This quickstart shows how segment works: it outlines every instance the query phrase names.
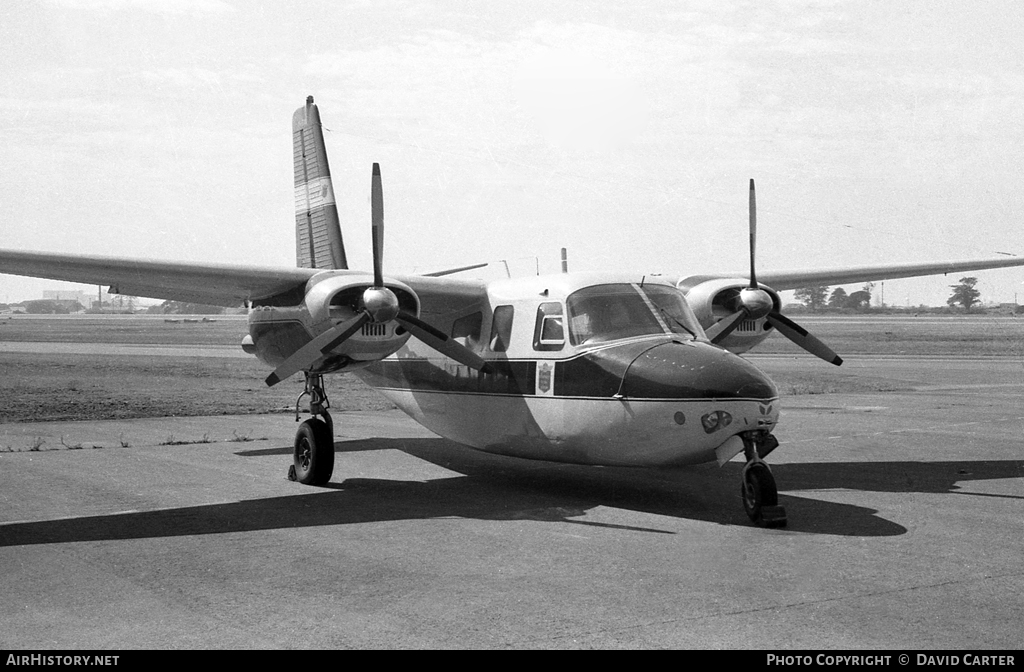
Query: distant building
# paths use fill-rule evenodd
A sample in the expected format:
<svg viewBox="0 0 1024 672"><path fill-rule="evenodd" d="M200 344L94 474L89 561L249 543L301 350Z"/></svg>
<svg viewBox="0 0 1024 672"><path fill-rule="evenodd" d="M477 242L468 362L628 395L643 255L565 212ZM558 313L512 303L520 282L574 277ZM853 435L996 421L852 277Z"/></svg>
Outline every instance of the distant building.
<svg viewBox="0 0 1024 672"><path fill-rule="evenodd" d="M43 299L58 301L75 301L87 309L96 307L96 303L99 301L110 303L110 295L106 292L88 292L80 290L43 290Z"/></svg>
<svg viewBox="0 0 1024 672"><path fill-rule="evenodd" d="M58 301L78 301L81 305L86 305L85 293L80 290L43 290L43 299Z"/></svg>

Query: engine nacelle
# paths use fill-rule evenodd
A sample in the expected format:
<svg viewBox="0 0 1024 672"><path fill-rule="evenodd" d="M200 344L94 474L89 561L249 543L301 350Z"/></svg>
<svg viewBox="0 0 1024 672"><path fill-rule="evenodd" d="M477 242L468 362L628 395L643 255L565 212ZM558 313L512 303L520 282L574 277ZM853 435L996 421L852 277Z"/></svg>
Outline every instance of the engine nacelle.
<svg viewBox="0 0 1024 672"><path fill-rule="evenodd" d="M249 315L250 342L242 346L272 368L276 367L315 337L336 326L353 318L365 309L364 296L375 283L371 274L338 273L326 271L310 279L303 302L296 306L279 307L271 306L254 308ZM312 371L322 373L359 368L384 358L400 349L411 335L394 320L378 322L370 321L318 361ZM418 317L420 305L418 297L410 287L401 282L387 280L386 285L398 300L398 309Z"/></svg>
<svg viewBox="0 0 1024 672"><path fill-rule="evenodd" d="M781 307L781 299L773 289L760 284L760 289L764 294L759 297L748 291L746 296L741 296L750 286L749 280L695 277L681 279L676 285L686 296L687 301L703 327L707 329L720 320L738 311L745 304L758 317L745 319L725 338L717 344L735 353L746 352L766 339L774 329L765 318L771 310L778 311Z"/></svg>

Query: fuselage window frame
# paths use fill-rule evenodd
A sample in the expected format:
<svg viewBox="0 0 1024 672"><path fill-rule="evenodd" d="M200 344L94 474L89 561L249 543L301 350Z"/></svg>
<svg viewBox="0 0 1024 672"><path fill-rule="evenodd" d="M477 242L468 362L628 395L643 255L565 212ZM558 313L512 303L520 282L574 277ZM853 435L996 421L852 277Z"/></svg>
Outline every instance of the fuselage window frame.
<svg viewBox="0 0 1024 672"><path fill-rule="evenodd" d="M495 307L493 311L491 330L489 345L490 350L494 352L507 352L511 339L512 329L514 318L514 307L511 305L501 305Z"/></svg>
<svg viewBox="0 0 1024 672"><path fill-rule="evenodd" d="M564 312L563 303L554 301L552 302L544 302L538 305L533 347L535 351L558 351L563 349L565 345Z"/></svg>
<svg viewBox="0 0 1024 672"><path fill-rule="evenodd" d="M482 312L478 311L468 315L464 316L454 321L452 325L451 334L451 338L471 349L477 349L480 343L482 327Z"/></svg>

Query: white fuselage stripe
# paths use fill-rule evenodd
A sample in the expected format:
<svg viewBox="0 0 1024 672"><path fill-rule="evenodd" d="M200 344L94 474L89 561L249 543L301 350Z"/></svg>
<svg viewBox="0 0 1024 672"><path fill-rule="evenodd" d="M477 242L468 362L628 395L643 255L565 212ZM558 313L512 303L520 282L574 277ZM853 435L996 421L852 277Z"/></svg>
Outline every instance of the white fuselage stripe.
<svg viewBox="0 0 1024 672"><path fill-rule="evenodd" d="M654 397L620 397L565 395L544 395L517 393L472 392L393 386L371 385L377 391L408 392L413 392L417 394L437 394L455 396L481 396L532 399L606 401L620 403L624 401L635 403L644 403L649 402L662 403L666 402L677 403L736 402L747 402L770 403L778 401L781 397L696 397L692 398Z"/></svg>

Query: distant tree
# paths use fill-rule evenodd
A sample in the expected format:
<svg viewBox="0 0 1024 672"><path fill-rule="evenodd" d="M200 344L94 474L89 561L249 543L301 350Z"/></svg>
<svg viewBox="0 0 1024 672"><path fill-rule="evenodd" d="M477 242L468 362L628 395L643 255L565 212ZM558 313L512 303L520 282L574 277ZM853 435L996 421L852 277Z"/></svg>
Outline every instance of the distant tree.
<svg viewBox="0 0 1024 672"><path fill-rule="evenodd" d="M118 295L111 298L111 304L120 312L134 313L136 305L138 301L138 297L129 295Z"/></svg>
<svg viewBox="0 0 1024 672"><path fill-rule="evenodd" d="M850 294L847 298L845 305L846 308L857 310L865 310L870 307L871 295L869 291L865 290L860 290Z"/></svg>
<svg viewBox="0 0 1024 672"><path fill-rule="evenodd" d="M952 307L958 304L962 306L966 312L970 312L972 306L979 303L980 295L980 291L974 288L977 282L977 277L964 277L959 280L959 284L949 286L954 290L951 296L947 301L947 305Z"/></svg>
<svg viewBox="0 0 1024 672"><path fill-rule="evenodd" d="M818 310L826 304L826 299L828 291L828 286L814 286L796 289L793 296L799 301L812 310Z"/></svg>
<svg viewBox="0 0 1024 672"><path fill-rule="evenodd" d="M833 292L828 301L828 306L831 308L837 309L845 307L848 297L847 292L842 287L838 287Z"/></svg>
<svg viewBox="0 0 1024 672"><path fill-rule="evenodd" d="M177 301L167 300L160 307L160 311L164 314L185 314L202 315L221 314L225 311L223 307Z"/></svg>
<svg viewBox="0 0 1024 672"><path fill-rule="evenodd" d="M67 301L43 299L26 301L21 304L24 308L25 312L29 314L68 314L72 312L77 312L83 309L77 301Z"/></svg>

